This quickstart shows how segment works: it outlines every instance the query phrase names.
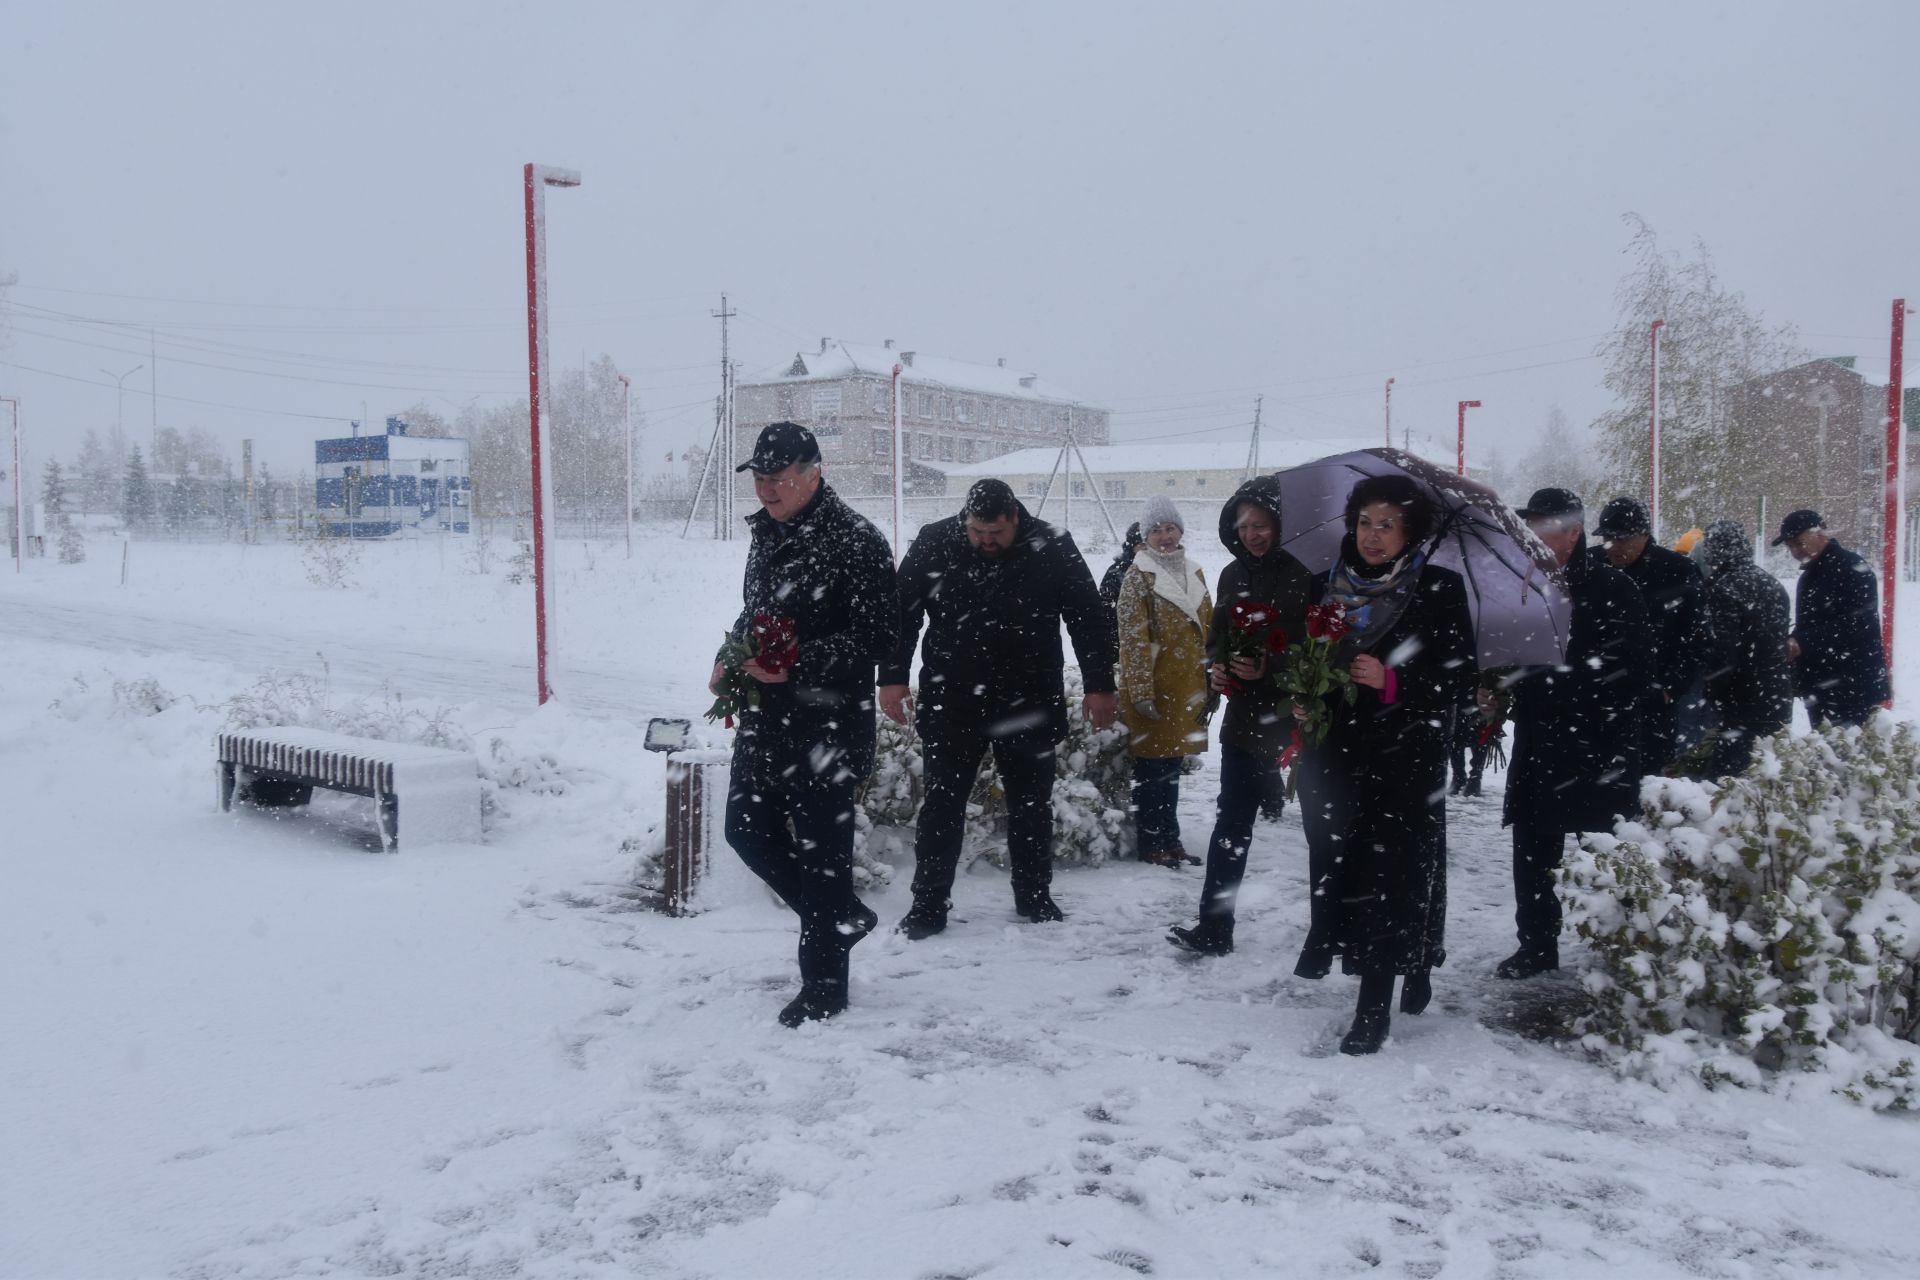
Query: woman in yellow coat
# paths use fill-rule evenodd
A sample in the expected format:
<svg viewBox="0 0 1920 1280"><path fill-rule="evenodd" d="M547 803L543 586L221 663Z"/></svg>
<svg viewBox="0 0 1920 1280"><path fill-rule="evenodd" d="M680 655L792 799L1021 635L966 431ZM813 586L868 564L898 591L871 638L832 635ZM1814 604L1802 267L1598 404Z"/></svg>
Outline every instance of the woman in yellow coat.
<svg viewBox="0 0 1920 1280"><path fill-rule="evenodd" d="M1119 641L1121 714L1129 734L1129 751L1133 759L1133 799L1140 860L1177 868L1189 862L1181 843L1177 812L1178 786L1184 758L1205 753L1211 696L1206 679L1206 644L1213 608L1202 571L1188 562L1182 544L1185 523L1170 499L1157 495L1148 501L1140 523L1145 538L1123 580L1117 608Z"/></svg>

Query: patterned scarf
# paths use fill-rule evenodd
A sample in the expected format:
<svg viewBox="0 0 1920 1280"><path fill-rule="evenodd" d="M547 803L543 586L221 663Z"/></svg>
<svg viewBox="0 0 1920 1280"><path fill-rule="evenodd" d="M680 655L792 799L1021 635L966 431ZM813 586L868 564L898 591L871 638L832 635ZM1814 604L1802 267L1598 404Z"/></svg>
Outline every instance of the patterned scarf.
<svg viewBox="0 0 1920 1280"><path fill-rule="evenodd" d="M1405 609L1426 559L1425 548L1410 548L1397 559L1379 567L1364 563L1350 533L1343 542L1341 557L1329 574L1326 601L1343 604L1351 628L1340 644L1337 660L1344 664L1360 653L1367 652L1390 631Z"/></svg>

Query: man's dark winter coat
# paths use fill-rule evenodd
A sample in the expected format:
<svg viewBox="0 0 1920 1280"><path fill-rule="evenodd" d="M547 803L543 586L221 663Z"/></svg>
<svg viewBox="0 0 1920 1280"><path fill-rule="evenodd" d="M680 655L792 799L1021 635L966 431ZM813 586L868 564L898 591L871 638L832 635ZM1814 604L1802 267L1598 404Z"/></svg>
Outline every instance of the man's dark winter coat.
<svg viewBox="0 0 1920 1280"><path fill-rule="evenodd" d="M1110 608L1116 608L1127 570L1132 566L1135 552L1144 542L1144 535L1140 532L1139 522L1134 522L1128 529L1120 549L1104 573L1099 589L1102 598Z"/></svg>
<svg viewBox="0 0 1920 1280"><path fill-rule="evenodd" d="M1807 700L1809 713L1815 723L1825 717L1844 723L1861 723L1888 694L1888 672L1882 641L1876 576L1862 558L1833 539L1823 552L1802 564L1796 590L1792 635L1802 650L1794 671L1796 691Z"/></svg>
<svg viewBox="0 0 1920 1280"><path fill-rule="evenodd" d="M1676 713L1678 700L1692 692L1712 659L1713 629L1705 582L1691 558L1650 541L1634 564L1620 570L1641 591L1653 630L1655 650L1654 684L1642 702L1640 733L1643 750L1642 769L1651 774L1670 765L1677 752ZM1596 563L1606 565L1605 550L1596 546L1589 553Z"/></svg>
<svg viewBox="0 0 1920 1280"><path fill-rule="evenodd" d="M760 706L742 710L735 740L735 768L759 776L802 782L807 775L861 779L871 770L875 747L875 668L894 649L898 620L891 550L883 536L823 483L812 503L784 526L762 510L747 518L752 538L744 579L744 608L730 631L735 640L745 640L756 613L791 617L797 626L798 656L787 682L759 684Z"/></svg>
<svg viewBox="0 0 1920 1280"><path fill-rule="evenodd" d="M1566 664L1525 669L1513 685L1515 744L1508 777L1504 814L1507 824L1525 823L1537 830L1608 831L1618 817L1637 809L1639 780L1638 710L1655 677L1655 641L1644 598L1625 573L1588 557L1583 536L1564 573L1573 607Z"/></svg>
<svg viewBox="0 0 1920 1280"><path fill-rule="evenodd" d="M1219 519L1219 539L1235 558L1220 573L1208 646L1209 655L1223 654L1233 604L1253 600L1276 608L1279 625L1292 639L1304 638L1306 609L1318 578L1279 545L1280 497L1278 480L1265 475L1244 482L1223 508ZM1290 740L1294 722L1286 699L1266 680L1260 686L1227 698L1219 741L1273 763ZM1266 555L1256 559L1248 553L1236 529L1240 504L1252 501L1274 516L1276 542Z"/></svg>
<svg viewBox="0 0 1920 1280"><path fill-rule="evenodd" d="M1768 736L1786 727L1791 720L1792 676L1786 653L1789 630L1789 598L1780 583L1753 562L1752 544L1744 535L1715 539L1715 530L1708 530L1708 587L1714 627L1714 660L1707 671L1709 699L1722 730L1736 729L1755 736Z"/></svg>
<svg viewBox="0 0 1920 1280"><path fill-rule="evenodd" d="M968 542L963 514L923 526L901 564L898 575L899 621L897 643L878 674L881 685L906 684L924 619L926 630L918 688L916 722L923 735L935 737L949 724L1001 737L1043 729L1057 742L1068 732L1060 622L1065 621L1088 693L1113 693L1117 656L1115 624L1071 535L1036 519L1021 506L1013 544L992 560L981 557Z"/></svg>
<svg viewBox="0 0 1920 1280"><path fill-rule="evenodd" d="M1404 612L1366 651L1394 669L1395 699L1387 703L1383 691L1360 687L1353 707L1337 699L1328 737L1303 753L1299 764L1301 809L1308 839L1312 892L1309 933L1295 971L1303 976L1323 976L1338 952L1348 973L1418 973L1443 963L1446 904L1446 809L1448 741L1456 707L1475 681L1475 643L1464 580L1452 570L1424 566ZM1324 596L1325 581L1316 579L1314 597Z"/></svg>

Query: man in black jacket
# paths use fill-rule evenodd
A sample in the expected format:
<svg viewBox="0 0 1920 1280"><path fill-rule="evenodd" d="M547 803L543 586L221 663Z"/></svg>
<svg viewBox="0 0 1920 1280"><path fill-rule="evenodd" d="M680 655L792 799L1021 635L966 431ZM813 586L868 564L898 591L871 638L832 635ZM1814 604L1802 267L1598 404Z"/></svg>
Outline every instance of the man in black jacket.
<svg viewBox="0 0 1920 1280"><path fill-rule="evenodd" d="M1226 709L1220 733L1220 787L1215 828L1210 839L1197 924L1173 927L1166 936L1173 945L1208 956L1232 952L1237 892L1244 875L1254 822L1264 800L1272 801L1276 790L1284 804L1277 760L1291 738L1294 725L1288 699L1271 683L1268 660L1236 659L1231 669L1221 660L1214 661L1208 673L1213 690L1226 695ZM1305 615L1316 577L1280 545L1280 487L1274 476L1261 476L1245 482L1221 510L1218 536L1235 558L1220 574L1208 652L1223 660L1233 606L1246 600L1270 605L1277 610L1277 624L1290 638L1305 636Z"/></svg>
<svg viewBox="0 0 1920 1280"><path fill-rule="evenodd" d="M1796 589L1794 623L1787 651L1794 667L1796 687L1815 726L1827 719L1843 725L1861 725L1889 694L1887 663L1880 626L1877 578L1862 558L1829 535L1819 514L1808 509L1789 513L1772 545L1785 545L1802 567Z"/></svg>
<svg viewBox="0 0 1920 1280"><path fill-rule="evenodd" d="M1790 607L1784 587L1754 562L1753 545L1742 524L1718 520L1705 528L1700 553L1707 567L1709 599L1714 618L1714 659L1707 674L1710 706L1716 723L1711 751L1703 771L1709 779L1741 774L1750 766L1755 739L1779 732L1791 722L1792 678L1787 657Z"/></svg>
<svg viewBox="0 0 1920 1280"><path fill-rule="evenodd" d="M1654 639L1644 599L1626 575L1587 554L1584 507L1577 495L1563 488L1537 490L1519 513L1560 562L1573 608L1565 664L1522 669L1513 681L1515 742L1507 784L1504 819L1512 828L1518 950L1496 967L1501 978L1523 978L1557 968L1562 912L1553 881L1569 833L1610 830L1617 819L1637 808L1640 777L1637 713L1654 678ZM1491 710L1492 693L1481 690L1482 707Z"/></svg>
<svg viewBox="0 0 1920 1280"><path fill-rule="evenodd" d="M1070 534L1033 518L1003 481L991 478L972 485L960 514L923 526L899 568L899 642L879 670L881 710L904 725L911 707L923 742L925 793L917 824L913 904L899 928L915 941L943 931L964 833L965 808L984 753L991 749L1008 807L1008 853L1017 913L1033 923L1065 919L1050 895L1055 747L1067 730L1060 624L1066 622L1085 685L1084 713L1097 729L1115 721L1117 645L1114 620ZM927 624L916 706L909 701L907 679L924 617Z"/></svg>
<svg viewBox="0 0 1920 1280"><path fill-rule="evenodd" d="M882 535L822 482L819 445L805 428L784 421L763 429L753 455L739 470L751 469L762 510L748 517L752 538L745 574L742 609L730 632L730 641L747 644L758 620L789 619L798 643L790 668L764 653L744 661L744 673L754 681L759 705L740 707L726 810L726 838L742 859L799 917L801 992L778 1016L787 1027L833 1016L847 1007L848 953L877 921L854 893L852 855L855 789L872 768L876 737L873 696L875 665L893 649L898 621L891 552ZM725 667L716 661L709 687L718 687Z"/></svg>
<svg viewBox="0 0 1920 1280"><path fill-rule="evenodd" d="M1651 519L1646 506L1633 497L1619 496L1605 504L1594 530L1602 545L1588 553L1623 572L1642 593L1654 631L1656 663L1654 684L1640 707L1641 772L1652 774L1663 772L1693 742L1683 741L1678 729L1685 728L1698 736L1704 700L1703 676L1711 656L1713 637L1704 579L1690 558L1651 541Z"/></svg>

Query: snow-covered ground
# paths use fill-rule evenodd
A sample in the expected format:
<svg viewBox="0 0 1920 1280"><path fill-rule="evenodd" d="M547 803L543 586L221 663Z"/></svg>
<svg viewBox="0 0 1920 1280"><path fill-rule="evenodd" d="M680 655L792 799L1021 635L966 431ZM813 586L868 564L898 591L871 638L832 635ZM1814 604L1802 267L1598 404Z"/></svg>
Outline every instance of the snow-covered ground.
<svg viewBox="0 0 1920 1280"><path fill-rule="evenodd" d="M683 543L662 531L629 563L618 548L563 546L561 704L534 711L529 587L475 572L465 546L424 541L367 547L350 592L312 586L294 547L135 546L128 586L104 540L86 564L0 567L0 817L7 879L0 901L0 1274L11 1277L530 1276L1004 1277L1241 1276L1912 1276L1920 1273L1920 1149L1912 1123L1808 1090L1772 1094L1624 1084L1543 1035L1572 979L1502 985L1489 972L1511 945L1510 892L1497 792L1452 812L1451 956L1427 1015L1397 1018L1387 1051L1356 1061L1334 1051L1354 997L1350 981L1301 982L1289 972L1304 927L1303 848L1296 819L1258 829L1235 955L1201 962L1175 954L1160 934L1192 910L1199 876L1123 863L1058 875L1064 926L1018 924L1002 875L963 877L954 927L924 944L878 933L855 952L852 1010L792 1033L772 1020L793 985L791 918L755 889L688 920L631 910L623 844L660 821L661 759L639 749L647 715L699 713L708 658L736 600L742 544ZM330 698L442 709L523 786L505 788L485 846L421 845L381 855L359 801L292 817L216 812L211 742L231 700L272 672L323 679ZM1213 759L1181 792L1189 845L1204 840L1214 785ZM888 920L906 909L906 867L870 900ZM1221 555L1196 537L1211 580Z"/></svg>

